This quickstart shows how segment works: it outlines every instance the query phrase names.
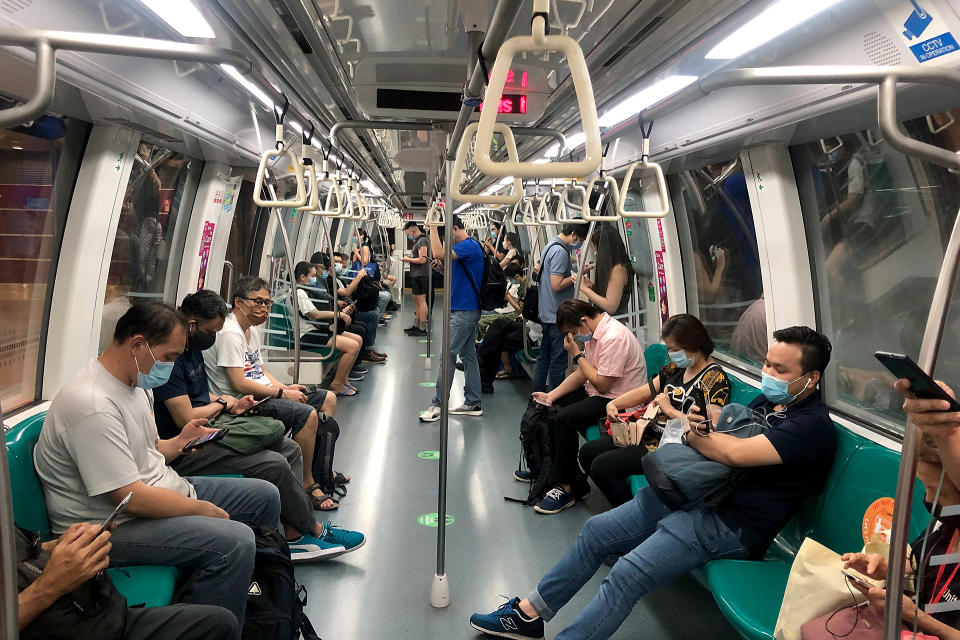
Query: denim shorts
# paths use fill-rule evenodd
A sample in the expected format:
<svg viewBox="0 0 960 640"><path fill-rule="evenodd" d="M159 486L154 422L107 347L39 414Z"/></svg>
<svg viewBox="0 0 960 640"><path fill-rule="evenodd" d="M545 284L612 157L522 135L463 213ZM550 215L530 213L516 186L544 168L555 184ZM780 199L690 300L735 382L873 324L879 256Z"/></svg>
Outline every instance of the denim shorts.
<svg viewBox="0 0 960 640"><path fill-rule="evenodd" d="M273 398L262 404L255 410L255 414L272 418L283 422L286 428L286 433L293 437L304 427L314 409L310 404L299 403L291 400Z"/></svg>

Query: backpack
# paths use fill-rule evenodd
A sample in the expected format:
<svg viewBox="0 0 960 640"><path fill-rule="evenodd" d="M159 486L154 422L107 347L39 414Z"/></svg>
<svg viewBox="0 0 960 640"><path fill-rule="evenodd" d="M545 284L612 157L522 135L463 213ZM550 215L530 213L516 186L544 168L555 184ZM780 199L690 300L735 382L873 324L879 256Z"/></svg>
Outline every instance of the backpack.
<svg viewBox="0 0 960 640"><path fill-rule="evenodd" d="M127 618L127 601L118 591L106 573L101 573L60 598L41 613L19 634L23 640L43 639L118 640L124 637ZM40 547L40 539L38 535L16 526L15 534L16 570L18 592L22 591L38 579L51 556Z"/></svg>
<svg viewBox="0 0 960 640"><path fill-rule="evenodd" d="M456 261L463 271L477 296L478 302L481 310L492 311L504 305L507 288L507 280L499 263L494 256L484 253L478 241L474 240L480 248L484 260L483 273L480 287L476 284L461 260Z"/></svg>
<svg viewBox="0 0 960 640"><path fill-rule="evenodd" d="M539 314L539 296L537 284L532 284L527 287L526 294L523 301L521 316L525 319L541 325L541 320Z"/></svg>
<svg viewBox="0 0 960 640"><path fill-rule="evenodd" d="M521 466L525 465L527 469L539 471L530 487L527 498L523 500L505 497L509 501L521 502L529 507L540 501L552 485L554 480L553 464L555 457L555 421L558 410L557 406L545 406L531 399L522 418L520 426L520 437L522 453Z"/></svg>
<svg viewBox="0 0 960 640"><path fill-rule="evenodd" d="M701 506L715 506L731 493L743 474L744 469L737 469L707 458L685 443L666 443L641 458L642 468L650 486L665 505L674 510L688 510ZM715 428L718 433L728 433L739 438L748 438L762 433L767 427L764 421L756 419L752 409L741 404L730 404L723 407ZM687 437L699 437L694 434Z"/></svg>
<svg viewBox="0 0 960 640"><path fill-rule="evenodd" d="M333 465L336 441L336 435L341 431L335 419L318 410L317 412L319 420L324 425L329 422L333 425L330 429L324 428L323 432L318 434L315 442L313 459L311 463L312 475L325 494L332 496L345 493L345 488L336 487Z"/></svg>
<svg viewBox="0 0 960 640"><path fill-rule="evenodd" d="M255 561L242 631L242 640L297 640L302 633L304 640L320 640L304 611L307 601L306 589L296 583L288 545L277 529L270 527L263 527L247 522L255 534L256 550Z"/></svg>
<svg viewBox="0 0 960 640"><path fill-rule="evenodd" d="M354 297L358 311L363 312L371 311L376 309L379 299L380 287L369 277L364 277L359 282L354 293Z"/></svg>

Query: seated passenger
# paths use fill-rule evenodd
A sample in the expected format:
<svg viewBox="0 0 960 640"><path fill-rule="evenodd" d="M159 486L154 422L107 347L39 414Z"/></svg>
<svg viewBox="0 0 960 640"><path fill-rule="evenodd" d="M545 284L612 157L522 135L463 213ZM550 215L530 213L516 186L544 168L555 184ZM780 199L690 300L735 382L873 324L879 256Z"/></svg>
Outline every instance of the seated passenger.
<svg viewBox="0 0 960 640"><path fill-rule="evenodd" d="M521 300L525 292L522 269L516 265L508 265L504 272L507 279L507 289L505 293L505 305L490 312L484 312L477 324L477 338L483 340L489 326L498 318L505 317L512 320L518 318L523 310Z"/></svg>
<svg viewBox="0 0 960 640"><path fill-rule="evenodd" d="M497 379L509 379L515 376L510 363L507 354L523 349L522 318L506 316L497 316L489 326L483 340L477 348L482 393L489 394L494 392L493 381Z"/></svg>
<svg viewBox="0 0 960 640"><path fill-rule="evenodd" d="M501 269L506 269L508 265L516 258L522 261L521 244L520 238L518 234L514 232L507 232L503 241L504 254L500 262Z"/></svg>
<svg viewBox="0 0 960 640"><path fill-rule="evenodd" d="M281 511L276 487L260 479L181 477L168 466L191 440L213 433L204 420L191 420L174 439L158 439L150 390L166 383L186 343L186 326L178 311L157 301L133 305L117 322L113 341L100 357L94 358L65 384L49 408L34 454L37 473L42 482L52 531L61 535L78 522L102 522L129 493L134 494L125 511L117 517L110 556L110 566L153 565L176 566L189 571L186 588L191 603L223 606L232 612L242 627L255 552L254 535L244 521L275 527Z"/></svg>
<svg viewBox="0 0 960 640"><path fill-rule="evenodd" d="M709 459L747 470L737 486L719 505L673 511L666 507L651 487L642 488L631 502L589 519L572 547L526 599L514 598L492 614L474 614L470 620L472 627L492 635L505 636L508 628L512 638L543 638L545 624L590 580L608 555L625 554L611 569L593 600L555 640L573 640L587 637L598 640L611 637L643 595L717 558L761 558L774 537L806 500L820 491L832 466L838 436L817 387L830 358L831 345L824 336L805 326L776 331L763 368L763 394L749 405L765 417L769 427L763 434L743 439L702 429L687 431L686 443ZM691 414L692 425L703 418Z"/></svg>
<svg viewBox="0 0 960 640"><path fill-rule="evenodd" d="M590 492L587 480L580 472L577 462L580 435L605 415L605 409L609 401L644 383L646 379L643 347L629 329L589 302L570 298L558 306L556 325L566 353L573 357L575 370L549 393L533 392L533 398L545 404L555 403L561 407L556 415L554 477L558 484L534 507L539 514L555 514L573 505L576 498ZM524 473L518 471L514 476L525 481ZM581 354L579 342L586 343Z"/></svg>
<svg viewBox="0 0 960 640"><path fill-rule="evenodd" d="M159 607L128 607L123 597L111 584L103 585L95 584L99 580L110 581L101 573L109 567L110 531L99 533L100 527L86 523L78 523L70 526L58 539L40 544L39 536L18 527L15 532L16 556L19 565L29 564L40 568L40 572L22 570L20 576L31 576L26 587L18 580L18 623L21 640L207 640L232 640L240 636L236 618L226 609L218 606L187 604ZM108 605L99 611L75 610L70 604L86 597L104 597L104 592L110 594L107 598Z"/></svg>
<svg viewBox="0 0 960 640"><path fill-rule="evenodd" d="M337 287L337 298L352 299L362 279L368 277L367 271L361 270L356 274L355 273L348 286L340 279L345 272L346 256L341 253L335 253L333 265L328 264L329 258L325 255L320 261L326 269L327 275L325 282L327 288L332 296L333 288ZM384 364L387 358L387 354L373 350L376 339L379 322L379 312L375 309L364 311L356 310L357 323L362 323L367 331L363 349L358 359L363 362L368 362L372 364Z"/></svg>
<svg viewBox="0 0 960 640"><path fill-rule="evenodd" d="M357 228L357 244L352 253L352 270L356 272L366 270L369 276L381 287L377 309L379 317L379 326L385 326L387 320L391 319L390 315L386 314L386 308L392 299L389 288L383 287L381 281L383 276L374 256L372 246L368 232L362 228Z"/></svg>
<svg viewBox="0 0 960 640"><path fill-rule="evenodd" d="M669 318L663 326L662 337L671 361L650 383L631 390L607 404L607 417L614 421L618 413L656 401L660 410L656 419L642 432L642 445L629 447L616 447L611 436L605 435L582 446L579 456L580 465L603 493L613 507L629 502L633 496L627 480L629 476L643 474L642 457L657 447L667 420L682 417L684 409L689 410L689 398L702 395L705 401L717 407L723 407L729 400L730 388L727 376L711 356L715 346L703 324L693 315L679 314Z"/></svg>
<svg viewBox="0 0 960 640"><path fill-rule="evenodd" d="M242 454L222 445L208 446L173 460L170 466L182 475L208 475L235 474L265 480L277 486L280 497L280 513L293 561L298 562L325 559L344 553L343 547L324 540L324 526L315 520L313 500L304 489L312 484L311 475L304 475L304 463L300 446L289 437L285 436L271 446L249 454ZM208 289L185 297L180 309L187 322L187 347L177 359L168 382L154 390L154 407L158 432L161 438L174 438L193 419L215 419L223 414L238 415L255 403L250 394L238 400L230 395L216 396L210 392L202 352L212 347L227 315L227 307L221 297ZM334 491L335 478L330 477L325 480L325 490ZM219 427L229 427L231 420L227 417L220 420ZM315 456L329 448L315 447ZM268 420L251 416L244 420ZM328 508L322 510L337 508L328 502Z"/></svg>
<svg viewBox="0 0 960 640"><path fill-rule="evenodd" d="M633 273L633 267L617 228L609 224L597 224L590 239L596 258L596 262L592 269L594 276L592 281L588 276L575 274L571 277L581 280L581 293L592 303L611 315L618 316L627 313Z"/></svg>
<svg viewBox="0 0 960 640"><path fill-rule="evenodd" d="M251 394L255 399L272 398L257 408L258 414L276 419L284 423L288 433L301 448L303 461L314 460L316 442L329 437L335 440L339 433L339 427L326 417L333 417L336 409L335 395L322 389L305 395L306 388L302 385L287 385L280 382L265 369L260 350L260 338L257 327L266 321L271 302L265 281L255 276L243 276L237 281L234 299L234 311L228 314L213 346L203 351L203 358L211 392L218 396L231 395L238 398ZM309 465L304 464L304 485L311 496L315 508L330 510L336 503L317 482Z"/></svg>
<svg viewBox="0 0 960 640"><path fill-rule="evenodd" d="M295 268L295 275L298 286L296 295L301 316L300 323L301 343L303 347L312 349L334 346L339 353L334 377L330 388L339 396L356 396L357 388L349 383L348 378L362 346L362 340L355 334L340 334L333 338L331 323L338 320L346 321L350 317L340 310L335 321L333 311L321 311L316 308L303 287L317 284L316 269L310 262L299 262Z"/></svg>
<svg viewBox="0 0 960 640"><path fill-rule="evenodd" d="M937 522L924 545L924 533L910 544L911 555L907 576L920 576L918 601L925 605L955 601L960 593L960 574L948 567L944 573L944 565L931 566L930 559L935 556L960 553L960 541L957 534L960 517L942 515L943 508L960 505L960 491L948 477L943 477L944 466L933 438L924 433L918 446L917 477L924 485L924 503ZM960 640L960 611L955 610L930 614L916 607L913 598L903 595L901 621L911 629L916 616L918 632L934 636L940 640ZM887 580L888 558L881 554L847 553L841 557L845 568L851 568L875 580ZM862 593L879 619L884 619L887 591L880 588L867 588L854 581L847 580L848 584ZM926 549L926 556L922 561L919 557L920 549Z"/></svg>

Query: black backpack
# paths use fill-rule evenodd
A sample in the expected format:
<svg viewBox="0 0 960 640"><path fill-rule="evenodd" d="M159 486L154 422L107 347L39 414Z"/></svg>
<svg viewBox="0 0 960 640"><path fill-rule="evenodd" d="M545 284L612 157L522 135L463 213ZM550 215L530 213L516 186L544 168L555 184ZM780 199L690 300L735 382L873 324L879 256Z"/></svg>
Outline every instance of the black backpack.
<svg viewBox="0 0 960 640"><path fill-rule="evenodd" d="M484 253L478 241L474 237L473 240L480 246L484 261L483 273L480 286L475 282L461 260L456 261L464 272L466 278L470 283L477 297L481 310L491 311L504 306L507 289L507 279L495 256Z"/></svg>
<svg viewBox="0 0 960 640"><path fill-rule="evenodd" d="M529 507L540 501L554 483L555 474L553 468L555 457L555 423L558 410L556 406L545 406L531 399L522 418L520 426L520 438L522 451L521 466L539 473L530 486L527 498L523 500L505 497L509 501L521 502Z"/></svg>
<svg viewBox="0 0 960 640"><path fill-rule="evenodd" d="M364 312L376 310L379 298L380 287L374 282L370 276L362 278L358 283L354 295L357 311Z"/></svg>
<svg viewBox="0 0 960 640"><path fill-rule="evenodd" d="M304 640L320 640L304 611L307 601L306 589L296 583L288 545L277 529L270 527L262 527L252 523L246 523L254 532L256 544L255 562L242 631L242 640L297 640L302 633Z"/></svg>
<svg viewBox="0 0 960 640"><path fill-rule="evenodd" d="M539 296L537 284L532 284L527 287L526 294L523 301L521 316L525 319L541 325L541 320L539 314Z"/></svg>

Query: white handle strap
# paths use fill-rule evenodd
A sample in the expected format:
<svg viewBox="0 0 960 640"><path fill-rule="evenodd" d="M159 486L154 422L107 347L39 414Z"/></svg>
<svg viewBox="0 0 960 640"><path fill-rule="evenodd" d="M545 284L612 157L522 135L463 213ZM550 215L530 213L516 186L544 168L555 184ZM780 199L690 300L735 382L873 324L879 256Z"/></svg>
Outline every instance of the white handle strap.
<svg viewBox="0 0 960 640"><path fill-rule="evenodd" d="M631 218L665 218L669 212L670 206L666 180L660 165L653 162L641 161L632 163L625 174L617 203L617 209L619 216L626 219ZM644 203L646 194L651 193L654 189L657 193L658 201L658 208L647 210ZM639 197L638 207L627 208L627 200L631 192L638 193ZM635 174L639 176L639 189L631 189Z"/></svg>
<svg viewBox="0 0 960 640"><path fill-rule="evenodd" d="M327 187L327 192L323 208L312 212L316 215L327 217L336 217L340 215L344 206L343 197L340 186L336 180L330 177L327 168L327 164L325 160L322 173L318 175L315 188L318 194L322 188Z"/></svg>
<svg viewBox="0 0 960 640"><path fill-rule="evenodd" d="M280 148L268 150L262 153L258 169L254 189L254 201L257 206L266 207L300 208L307 203L308 195L305 187L303 167L298 158L292 151ZM292 199L286 200L277 200L263 199L261 196L268 166L274 161L286 157L294 171L297 187L296 195Z"/></svg>
<svg viewBox="0 0 960 640"><path fill-rule="evenodd" d="M589 205L589 201L585 199L585 205L582 211L584 220L592 222L615 221L619 220L620 216L616 208L616 203L619 203L620 195L618 185L615 179L609 176L593 178L588 184L586 191L588 195L593 193L595 187L605 190L597 204L597 209L598 215L594 215L592 209ZM607 202L612 201L614 204L614 215L599 215L599 212L603 211Z"/></svg>
<svg viewBox="0 0 960 640"><path fill-rule="evenodd" d="M424 221L424 226L429 227L438 227L444 225L444 214L443 207L440 205L439 200L435 200L431 203Z"/></svg>
<svg viewBox="0 0 960 640"><path fill-rule="evenodd" d="M458 149L453 169L451 173L451 196L453 200L474 204L515 204L523 194L523 189L521 181L518 177L514 177L511 194L502 195L467 194L460 191L460 185L463 178L463 171L470 149L474 147L474 141L478 127L478 123L470 123L466 127ZM502 123L494 123L494 130L503 135L507 150L508 157L511 162L518 162L519 158L514 137L509 127Z"/></svg>

